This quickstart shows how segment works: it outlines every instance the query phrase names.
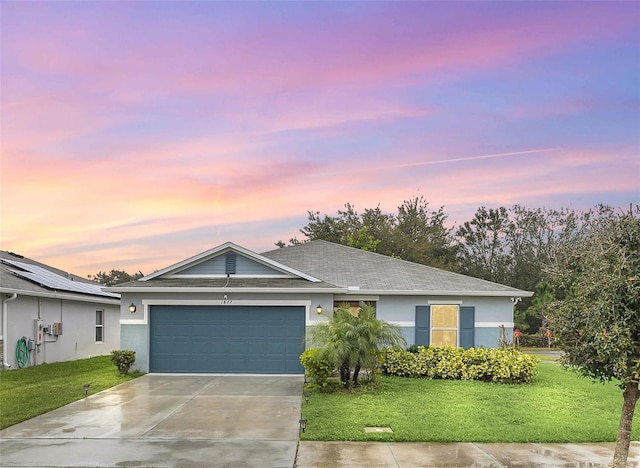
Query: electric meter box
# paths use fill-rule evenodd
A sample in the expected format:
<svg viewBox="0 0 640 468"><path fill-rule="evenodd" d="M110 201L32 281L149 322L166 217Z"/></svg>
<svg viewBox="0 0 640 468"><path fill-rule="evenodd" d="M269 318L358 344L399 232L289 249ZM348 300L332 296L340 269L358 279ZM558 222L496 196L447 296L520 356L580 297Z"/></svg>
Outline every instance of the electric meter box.
<svg viewBox="0 0 640 468"><path fill-rule="evenodd" d="M62 326L62 322L53 322L50 327L50 334L57 336L62 334L63 327Z"/></svg>
<svg viewBox="0 0 640 468"><path fill-rule="evenodd" d="M34 319L35 335L35 341L36 345L38 345L42 344L43 340L44 330L44 321L40 319Z"/></svg>

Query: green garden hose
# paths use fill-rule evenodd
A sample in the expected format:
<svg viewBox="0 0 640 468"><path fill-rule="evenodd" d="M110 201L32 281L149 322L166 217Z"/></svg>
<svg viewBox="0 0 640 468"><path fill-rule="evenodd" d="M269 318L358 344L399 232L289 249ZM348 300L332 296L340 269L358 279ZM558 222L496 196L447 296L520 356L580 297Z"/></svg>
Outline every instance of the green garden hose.
<svg viewBox="0 0 640 468"><path fill-rule="evenodd" d="M22 337L17 341L16 352L16 358L17 364L19 368L25 368L29 361L29 351L26 337Z"/></svg>

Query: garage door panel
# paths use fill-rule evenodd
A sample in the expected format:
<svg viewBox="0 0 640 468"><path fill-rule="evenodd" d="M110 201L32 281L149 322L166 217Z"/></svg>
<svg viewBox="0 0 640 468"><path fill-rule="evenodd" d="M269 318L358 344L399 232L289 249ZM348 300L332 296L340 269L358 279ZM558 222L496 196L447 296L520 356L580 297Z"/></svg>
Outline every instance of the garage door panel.
<svg viewBox="0 0 640 468"><path fill-rule="evenodd" d="M299 356L303 349L305 307L282 307L268 306L264 307L174 306L150 306L150 372L192 372L257 373L304 373Z"/></svg>

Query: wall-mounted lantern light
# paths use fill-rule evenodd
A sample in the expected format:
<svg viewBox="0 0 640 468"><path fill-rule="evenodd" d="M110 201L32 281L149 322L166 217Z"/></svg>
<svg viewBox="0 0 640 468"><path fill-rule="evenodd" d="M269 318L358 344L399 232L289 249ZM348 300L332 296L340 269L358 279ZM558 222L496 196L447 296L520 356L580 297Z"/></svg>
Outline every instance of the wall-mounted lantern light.
<svg viewBox="0 0 640 468"><path fill-rule="evenodd" d="M299 422L300 428L304 434L305 430L306 432L307 420L308 419L300 419Z"/></svg>
<svg viewBox="0 0 640 468"><path fill-rule="evenodd" d="M316 308L316 314L318 315L322 314L323 310L322 306L319 304Z"/></svg>
<svg viewBox="0 0 640 468"><path fill-rule="evenodd" d="M131 314L134 314L136 312L137 308L135 304L133 303L131 303L129 307L129 310Z"/></svg>

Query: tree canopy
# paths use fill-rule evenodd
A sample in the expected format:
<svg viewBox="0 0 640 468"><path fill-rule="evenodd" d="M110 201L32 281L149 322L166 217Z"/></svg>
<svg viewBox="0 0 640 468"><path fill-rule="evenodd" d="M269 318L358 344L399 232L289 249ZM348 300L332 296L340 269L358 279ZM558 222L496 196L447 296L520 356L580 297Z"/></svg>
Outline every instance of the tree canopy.
<svg viewBox="0 0 640 468"><path fill-rule="evenodd" d="M608 207L600 207L597 213L592 213L571 240L560 244L548 272L562 299L552 303L549 312L550 325L558 343L564 352L564 361L586 376L603 381L617 378L625 392L619 432L614 458L614 466L626 466L635 404L640 396L638 385L640 378L640 207L636 205L627 212L621 214Z"/></svg>
<svg viewBox="0 0 640 468"><path fill-rule="evenodd" d="M136 280L144 276L141 272L130 274L122 270L113 269L109 272L100 271L96 274L92 275L88 275L88 278L99 283L107 286L111 286L128 282Z"/></svg>
<svg viewBox="0 0 640 468"><path fill-rule="evenodd" d="M493 208L479 207L471 219L457 226L448 224L448 216L443 207L431 209L427 200L421 196L405 200L394 213L385 213L379 207L366 209L360 214L350 202L335 215L309 211L307 224L299 230L305 239L290 239L292 244L320 239L371 251L413 262L462 273L525 290L536 291L537 285L546 280L542 267L550 262L551 254L559 243L569 242L585 222L584 216L567 209L526 208L520 205ZM525 298L516 305L516 327L536 333L542 326L541 303L549 300L548 290L542 289L532 298ZM275 244L283 248L287 243L280 241ZM544 294L544 298L536 296Z"/></svg>
<svg viewBox="0 0 640 468"><path fill-rule="evenodd" d="M431 210L427 201L422 197L415 197L405 201L398 208L397 214L383 213L380 207L366 209L359 214L350 203L345 204L345 210L339 210L335 216L308 211L308 224L299 230L307 238L301 241L296 238L289 240L292 244L319 239L363 249L406 260L451 270L455 269L456 249L451 229L445 225L447 217L442 206L436 210ZM276 245L284 247L286 243L279 241Z"/></svg>

